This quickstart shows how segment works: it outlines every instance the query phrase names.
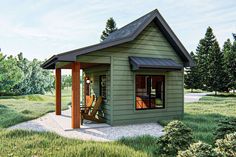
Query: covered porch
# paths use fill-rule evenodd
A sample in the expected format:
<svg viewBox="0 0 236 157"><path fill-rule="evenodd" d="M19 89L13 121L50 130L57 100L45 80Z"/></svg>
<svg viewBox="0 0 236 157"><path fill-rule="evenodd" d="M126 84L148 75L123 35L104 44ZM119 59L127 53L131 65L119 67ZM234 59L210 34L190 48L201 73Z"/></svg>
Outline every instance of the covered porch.
<svg viewBox="0 0 236 157"><path fill-rule="evenodd" d="M101 89L99 89L100 92L95 93L91 87L89 86L93 86L90 84L99 84L98 80L92 79L90 78L95 74L90 70L92 69L96 69L102 67L106 67L106 69L109 69L110 65L106 63L89 63L74 61L76 62L59 62L56 64L55 71L55 98L56 102L55 109L55 113L57 117L56 119L62 122L58 123L59 124L63 124L64 128L67 128L64 130L71 129L81 128L102 126L104 125L108 126L110 125L104 123L107 122L104 120L102 124L96 124L95 122L91 122L85 121L85 125L82 125L83 122L81 118L81 112L83 112L88 109L86 107L87 101L89 101L87 97L93 96L95 99L91 100L94 108L98 99L102 98L102 104L98 106L101 112L101 106L104 105L105 100L101 96ZM71 69L72 79L72 92L71 107L69 111L65 112L64 111L62 115L61 106L61 90L62 70L64 69ZM89 112L93 112L92 107ZM104 119L104 115L100 115L102 119L103 117ZM96 116L98 116L98 113L96 113ZM68 121L72 121L69 124Z"/></svg>

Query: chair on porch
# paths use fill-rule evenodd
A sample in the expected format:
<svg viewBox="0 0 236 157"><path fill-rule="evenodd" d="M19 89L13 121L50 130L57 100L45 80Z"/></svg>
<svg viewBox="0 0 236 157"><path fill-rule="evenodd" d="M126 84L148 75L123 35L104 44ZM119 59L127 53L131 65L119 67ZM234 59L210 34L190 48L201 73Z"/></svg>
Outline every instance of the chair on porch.
<svg viewBox="0 0 236 157"><path fill-rule="evenodd" d="M102 102L102 96L99 96L96 101L94 106L91 106L88 110L88 112L85 112L87 108L88 107L82 107L81 114L81 124L82 126L83 122L84 119L94 121L98 123L104 122L103 121L100 117L96 116L97 112L98 112Z"/></svg>
<svg viewBox="0 0 236 157"><path fill-rule="evenodd" d="M87 114L91 108L95 98L95 95L89 96L90 95L86 95L86 102L85 107L83 112Z"/></svg>

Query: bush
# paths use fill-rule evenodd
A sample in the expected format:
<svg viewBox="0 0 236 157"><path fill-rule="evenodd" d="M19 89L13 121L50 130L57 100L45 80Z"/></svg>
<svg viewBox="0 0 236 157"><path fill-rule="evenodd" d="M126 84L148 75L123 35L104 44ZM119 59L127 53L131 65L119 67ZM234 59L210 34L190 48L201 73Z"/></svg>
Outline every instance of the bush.
<svg viewBox="0 0 236 157"><path fill-rule="evenodd" d="M216 142L216 151L223 156L231 157L235 157L236 155L236 132L229 134L226 135L224 139L218 139Z"/></svg>
<svg viewBox="0 0 236 157"><path fill-rule="evenodd" d="M216 157L218 156L216 152L212 147L211 145L204 143L199 141L199 142L191 144L189 148L188 149L184 151L180 151L178 152L178 156L176 157Z"/></svg>
<svg viewBox="0 0 236 157"><path fill-rule="evenodd" d="M226 136L224 135L231 133L236 132L236 118L227 118L225 119L220 121L218 125L218 128L217 128L215 133L214 133L216 141L218 139L222 139Z"/></svg>
<svg viewBox="0 0 236 157"><path fill-rule="evenodd" d="M191 129L189 128L184 124L180 121L178 121L177 120L169 123L164 129L165 135L164 135L158 139L158 153L161 154L169 156L174 155L176 155L178 151L187 149L189 146L193 141L193 137Z"/></svg>

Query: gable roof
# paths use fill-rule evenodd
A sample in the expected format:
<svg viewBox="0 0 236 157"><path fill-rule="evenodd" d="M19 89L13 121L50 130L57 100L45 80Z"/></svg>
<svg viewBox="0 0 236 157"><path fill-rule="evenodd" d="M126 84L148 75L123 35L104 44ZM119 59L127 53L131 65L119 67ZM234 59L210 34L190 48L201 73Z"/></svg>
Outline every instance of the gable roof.
<svg viewBox="0 0 236 157"><path fill-rule="evenodd" d="M157 9L156 9L128 24L123 27L112 33L102 42L97 44L82 48L55 55L43 63L41 67L45 69L54 69L55 67L56 62L64 61L67 62L76 61L76 57L80 55L87 54L87 53L117 45L131 41L135 39L143 30L149 24L153 21L164 35L165 37L180 57L184 63L185 68L186 67L190 66L194 66L194 63L191 57L185 48L177 37L166 22Z"/></svg>

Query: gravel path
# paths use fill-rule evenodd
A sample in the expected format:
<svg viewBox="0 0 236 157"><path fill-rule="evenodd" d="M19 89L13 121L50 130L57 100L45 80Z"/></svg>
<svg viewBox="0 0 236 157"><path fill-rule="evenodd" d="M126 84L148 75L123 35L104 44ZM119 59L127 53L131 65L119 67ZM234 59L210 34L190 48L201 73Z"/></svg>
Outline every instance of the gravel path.
<svg viewBox="0 0 236 157"><path fill-rule="evenodd" d="M53 132L65 137L79 139L84 140L107 141L111 141L119 139L123 137L132 137L144 135L150 135L158 137L164 134L162 131L163 127L157 123L153 123L135 124L131 125L117 126L113 127L105 123L101 124L91 123L88 121L83 125L81 129L71 129L70 124L71 124L70 109L69 110L63 111L61 116L56 116L55 113L49 113L37 119L21 123L11 127L8 129L18 129L38 131L43 132L41 131L46 131ZM197 102L202 97L210 93L189 93L184 96L185 102Z"/></svg>
<svg viewBox="0 0 236 157"><path fill-rule="evenodd" d="M201 97L208 95L206 94L211 94L209 93L188 93L184 95L184 101L187 102L198 102L200 98L203 98Z"/></svg>
<svg viewBox="0 0 236 157"><path fill-rule="evenodd" d="M51 113L47 114L44 116L37 119L21 123L11 127L8 129L21 129L25 130L44 131L48 131L53 132L65 137L79 139L83 140L106 141L111 141L119 139L123 137L131 137L145 135L150 135L158 137L162 135L163 135L163 127L157 123L153 123L137 124L131 125L117 126L113 127L109 125L104 123L102 124L95 124L93 123L91 124L87 121L81 129L71 129L70 126L71 122L70 115L70 110L67 110L62 112L62 116L56 116L55 113Z"/></svg>

